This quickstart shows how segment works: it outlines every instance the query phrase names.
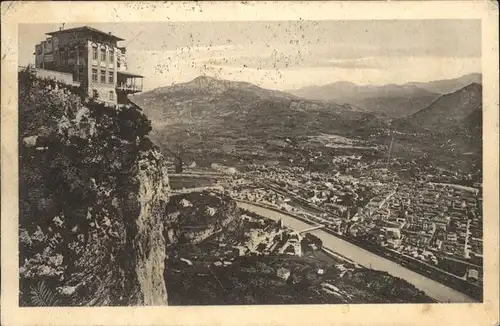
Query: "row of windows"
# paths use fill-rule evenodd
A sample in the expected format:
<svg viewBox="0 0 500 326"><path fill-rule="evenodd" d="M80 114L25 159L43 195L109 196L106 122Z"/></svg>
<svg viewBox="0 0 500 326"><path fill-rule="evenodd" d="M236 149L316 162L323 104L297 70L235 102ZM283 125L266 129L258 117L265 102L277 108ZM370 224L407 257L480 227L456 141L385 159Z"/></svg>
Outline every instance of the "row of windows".
<svg viewBox="0 0 500 326"><path fill-rule="evenodd" d="M98 69L92 69L92 81L95 82L99 82L105 84L106 82L106 71L104 70L100 70L99 76L100 74L100 78L99 80L98 73ZM108 71L107 76L108 76L107 80L109 84L114 84L114 74L112 71Z"/></svg>
<svg viewBox="0 0 500 326"><path fill-rule="evenodd" d="M77 53L76 50L71 50L68 52L64 51L60 52L60 57L63 62L66 60L71 59L76 59L78 54L79 59L80 58L84 58L85 53L84 52L84 48L79 48Z"/></svg>
<svg viewBox="0 0 500 326"><path fill-rule="evenodd" d="M105 48L101 48L99 52L100 52L100 61L104 62L108 61L106 59L107 52L108 53ZM93 60L97 60L99 59L98 50L96 47L93 47L93 52L92 56ZM112 63L114 62L114 52L110 51L109 54L109 62Z"/></svg>

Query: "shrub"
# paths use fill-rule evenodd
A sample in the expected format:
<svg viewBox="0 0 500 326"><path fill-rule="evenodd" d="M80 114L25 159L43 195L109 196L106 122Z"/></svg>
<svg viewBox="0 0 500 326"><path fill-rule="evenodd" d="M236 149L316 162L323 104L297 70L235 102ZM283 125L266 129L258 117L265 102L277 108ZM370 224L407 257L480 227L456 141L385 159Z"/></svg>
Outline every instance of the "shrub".
<svg viewBox="0 0 500 326"><path fill-rule="evenodd" d="M57 298L56 294L46 286L45 282L38 282L34 288L31 288L30 297L33 306L40 307L45 307L56 306L59 304L59 300Z"/></svg>

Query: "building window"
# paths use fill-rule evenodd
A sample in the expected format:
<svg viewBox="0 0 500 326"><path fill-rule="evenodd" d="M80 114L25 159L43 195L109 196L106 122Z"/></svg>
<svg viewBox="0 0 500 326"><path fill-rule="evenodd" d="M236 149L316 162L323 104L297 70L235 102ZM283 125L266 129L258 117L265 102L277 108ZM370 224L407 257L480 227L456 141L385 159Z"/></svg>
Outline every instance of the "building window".
<svg viewBox="0 0 500 326"><path fill-rule="evenodd" d="M98 82L97 69L92 69L92 81L94 82Z"/></svg>
<svg viewBox="0 0 500 326"><path fill-rule="evenodd" d="M114 100L114 93L115 92L111 91L109 93L109 98L110 100Z"/></svg>
<svg viewBox="0 0 500 326"><path fill-rule="evenodd" d="M95 47L93 47L93 54L92 56L93 60L98 60L98 55L97 48Z"/></svg>
<svg viewBox="0 0 500 326"><path fill-rule="evenodd" d="M107 49L103 48L99 51L101 51L101 55L100 60L103 62L107 61L106 60L106 50Z"/></svg>
<svg viewBox="0 0 500 326"><path fill-rule="evenodd" d="M119 57L117 60L117 68L119 69L121 65L121 61Z"/></svg>
<svg viewBox="0 0 500 326"><path fill-rule="evenodd" d="M114 54L112 50L111 50L109 54L109 62L113 64L114 62Z"/></svg>
<svg viewBox="0 0 500 326"><path fill-rule="evenodd" d="M105 82L106 84L106 72L105 70L101 70L100 75L100 82L104 84Z"/></svg>
<svg viewBox="0 0 500 326"><path fill-rule="evenodd" d="M114 84L114 73L111 71L109 71L108 74L108 81L110 84Z"/></svg>
<svg viewBox="0 0 500 326"><path fill-rule="evenodd" d="M85 80L85 70L84 66L79 66L78 69L78 79L81 83L82 82Z"/></svg>

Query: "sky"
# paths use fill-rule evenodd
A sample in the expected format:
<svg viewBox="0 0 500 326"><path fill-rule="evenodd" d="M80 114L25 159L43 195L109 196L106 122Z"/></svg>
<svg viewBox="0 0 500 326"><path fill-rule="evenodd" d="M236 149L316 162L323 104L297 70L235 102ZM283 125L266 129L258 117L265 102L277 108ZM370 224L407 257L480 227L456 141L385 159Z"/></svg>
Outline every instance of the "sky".
<svg viewBox="0 0 500 326"><path fill-rule="evenodd" d="M453 78L467 74L481 72L481 29L480 20L362 20L308 21L293 21L178 22L144 23L112 23L84 24L126 39L118 45L127 47L128 70L145 76L144 84L145 90L189 81L201 75L224 79L250 82L265 88L283 90L347 81L359 84L401 84L414 81L426 81ZM62 24L19 24L19 65L34 63L33 46L46 38L45 33L59 29ZM65 29L83 25L65 24Z"/></svg>

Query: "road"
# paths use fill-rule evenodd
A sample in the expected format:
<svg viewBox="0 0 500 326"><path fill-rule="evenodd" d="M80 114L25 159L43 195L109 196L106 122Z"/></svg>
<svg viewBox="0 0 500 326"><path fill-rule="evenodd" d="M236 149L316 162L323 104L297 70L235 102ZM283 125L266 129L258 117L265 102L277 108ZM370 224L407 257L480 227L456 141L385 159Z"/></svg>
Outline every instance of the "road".
<svg viewBox="0 0 500 326"><path fill-rule="evenodd" d="M479 193L479 189L477 188L470 187L456 184L444 183L429 182L429 184L433 185L450 186L450 187L463 190L476 193L476 194Z"/></svg>
<svg viewBox="0 0 500 326"><path fill-rule="evenodd" d="M472 303L476 301L464 294L442 284L410 270L396 263L372 253L322 230L314 230L311 233L319 237L323 241L323 246L346 257L363 266L369 267L376 270L386 271L393 276L401 278L407 281L431 297L440 302L465 303ZM302 230L310 227L310 225L295 218L290 216L270 209L255 205L237 201L239 207L249 210L262 216L276 220L282 219L284 225L296 230Z"/></svg>

